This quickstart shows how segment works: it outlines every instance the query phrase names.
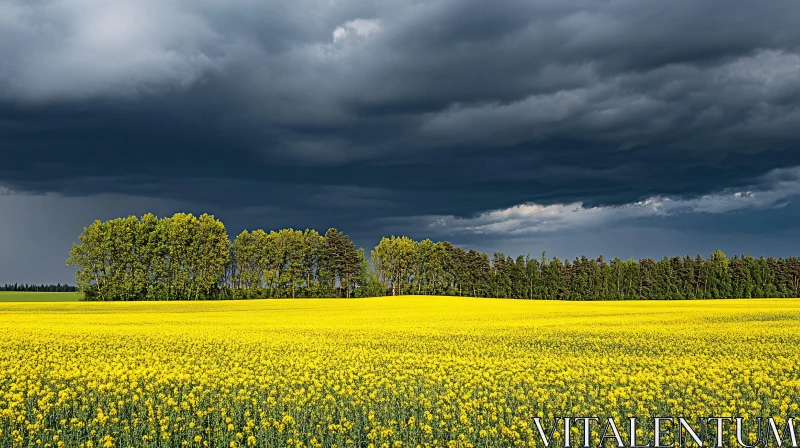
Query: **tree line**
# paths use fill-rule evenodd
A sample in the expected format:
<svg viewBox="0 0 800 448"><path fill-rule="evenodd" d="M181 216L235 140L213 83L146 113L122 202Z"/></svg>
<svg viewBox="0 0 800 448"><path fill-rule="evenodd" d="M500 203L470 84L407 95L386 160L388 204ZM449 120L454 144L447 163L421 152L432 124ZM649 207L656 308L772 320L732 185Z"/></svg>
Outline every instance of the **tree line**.
<svg viewBox="0 0 800 448"><path fill-rule="evenodd" d="M72 285L56 283L58 284L21 284L16 283L10 284L0 285L0 291L23 292L77 292L77 287Z"/></svg>
<svg viewBox="0 0 800 448"><path fill-rule="evenodd" d="M770 297L800 297L800 259L743 256L730 258L718 250L706 258L695 256L630 260L579 257L574 260L531 256L510 257L498 251L490 255L473 249L465 250L446 241L415 241L405 236L382 238L367 258L364 249L357 248L347 235L331 227L324 235L312 230L244 231L230 241L224 225L212 216L179 213L162 219L150 214L94 222L84 230L72 248L66 264L76 266L77 287L87 300L182 300L323 297L362 297L409 294L577 300L687 299Z"/></svg>
<svg viewBox="0 0 800 448"><path fill-rule="evenodd" d="M534 299L597 300L746 298L765 297L800 297L800 260L796 257L785 258L741 256L728 257L721 251L716 251L707 258L690 256L665 258L657 261L650 258L622 260L616 257L608 262L602 256L592 259L582 256L573 260L554 258L548 259L544 252L539 259L528 256L510 257L495 251L491 258L485 253L454 247L450 242L414 241L406 237L382 238L372 254L379 278L390 294L423 294Z"/></svg>

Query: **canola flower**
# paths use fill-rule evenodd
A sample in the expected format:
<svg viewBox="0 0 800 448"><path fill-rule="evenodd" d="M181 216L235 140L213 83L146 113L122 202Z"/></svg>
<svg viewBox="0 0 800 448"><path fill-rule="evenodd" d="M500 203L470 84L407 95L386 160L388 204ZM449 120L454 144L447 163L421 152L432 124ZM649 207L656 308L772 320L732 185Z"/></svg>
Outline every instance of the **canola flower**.
<svg viewBox="0 0 800 448"><path fill-rule="evenodd" d="M0 310L0 447L416 447L543 446L533 419L567 415L611 417L686 416L800 416L800 299L651 302L553 302L443 297L387 297L355 300L296 300L201 302L73 303L3 303ZM591 431L592 442L599 443L600 429ZM572 429L574 440L583 440L576 427Z"/></svg>

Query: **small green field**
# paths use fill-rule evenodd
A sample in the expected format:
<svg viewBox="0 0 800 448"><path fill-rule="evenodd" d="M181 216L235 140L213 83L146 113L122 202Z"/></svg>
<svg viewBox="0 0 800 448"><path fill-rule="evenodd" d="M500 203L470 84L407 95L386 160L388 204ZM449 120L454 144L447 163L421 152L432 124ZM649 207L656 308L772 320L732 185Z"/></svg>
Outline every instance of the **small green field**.
<svg viewBox="0 0 800 448"><path fill-rule="evenodd" d="M77 292L27 292L5 291L0 291L0 302L74 302L80 300L81 294Z"/></svg>

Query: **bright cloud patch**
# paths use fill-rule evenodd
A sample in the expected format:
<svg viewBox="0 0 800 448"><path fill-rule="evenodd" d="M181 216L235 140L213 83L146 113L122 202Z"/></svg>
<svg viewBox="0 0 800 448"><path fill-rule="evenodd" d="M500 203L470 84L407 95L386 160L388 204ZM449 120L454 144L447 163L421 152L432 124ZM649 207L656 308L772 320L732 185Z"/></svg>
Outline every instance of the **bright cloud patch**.
<svg viewBox="0 0 800 448"><path fill-rule="evenodd" d="M33 3L14 1L0 8L0 52L7 63L0 71L0 81L9 82L14 96L32 99L71 99L105 95L130 95L165 84L185 86L194 82L206 71L219 65L214 56L219 37L200 16L185 8L159 1L145 0L134 2L85 0L75 1L53 0Z"/></svg>
<svg viewBox="0 0 800 448"><path fill-rule="evenodd" d="M456 233L521 235L580 228L597 227L611 222L632 220L643 218L697 213L720 214L746 210L770 209L784 207L790 198L800 195L800 168L774 170L763 178L763 182L749 189L735 191L729 190L692 198L673 198L662 196L651 197L640 202L611 206L587 207L581 202L548 205L522 204L510 208L483 213L473 218L461 218L446 216L432 218L431 226L443 228Z"/></svg>
<svg viewBox="0 0 800 448"><path fill-rule="evenodd" d="M366 37L378 33L381 29L381 22L377 19L359 19L361 18L349 21L336 28L333 33L333 41L337 42L352 36Z"/></svg>

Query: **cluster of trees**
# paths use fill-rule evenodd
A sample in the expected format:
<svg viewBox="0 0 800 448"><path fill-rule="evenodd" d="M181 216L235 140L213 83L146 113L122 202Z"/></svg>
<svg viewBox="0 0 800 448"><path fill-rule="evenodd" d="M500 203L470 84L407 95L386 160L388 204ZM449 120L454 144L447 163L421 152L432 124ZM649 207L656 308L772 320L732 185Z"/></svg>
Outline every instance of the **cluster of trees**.
<svg viewBox="0 0 800 448"><path fill-rule="evenodd" d="M95 222L84 230L70 252L67 264L77 266L77 287L88 300L183 300L276 297L359 297L410 294L581 300L748 298L753 297L800 297L800 261L797 257L781 258L728 257L719 250L704 260L701 256L630 260L579 257L573 260L554 258L509 257L497 251L491 258L485 253L453 246L450 242L416 241L406 237L383 238L367 258L363 249L357 248L348 236L332 228L323 235L314 230L244 231L231 242L222 223L210 215L177 214L160 219L151 214Z"/></svg>
<svg viewBox="0 0 800 448"><path fill-rule="evenodd" d="M76 292L78 287L71 285L57 283L59 284L21 284L16 283L10 284L0 285L0 291L30 292Z"/></svg>
<svg viewBox="0 0 800 448"><path fill-rule="evenodd" d="M728 258L722 251L716 251L707 258L689 256L666 258L656 261L649 258L624 261L616 258L608 262L601 256L592 260L584 256L573 260L554 258L548 260L543 252L539 259L519 256L515 259L496 251L491 258L485 253L455 247L448 242L414 241L406 237L382 238L372 253L372 260L388 294L423 294L532 299L597 300L746 298L757 297L800 297L800 261L797 257L781 258L757 258L747 255Z"/></svg>
<svg viewBox="0 0 800 448"><path fill-rule="evenodd" d="M363 249L357 249L348 236L331 227L324 236L313 230L301 230L285 229L268 233L260 229L252 232L244 231L231 243L230 260L223 282L227 296L236 298L275 297L357 297L383 295L383 286L371 274Z"/></svg>
<svg viewBox="0 0 800 448"><path fill-rule="evenodd" d="M382 285L370 274L363 249L357 249L348 236L332 228L323 236L313 230L243 231L231 243L222 222L207 214L196 217L190 214L179 213L162 219L151 214L94 222L79 236L79 243L73 245L66 264L78 267L76 274L77 285L87 300L189 300L268 297L347 297L382 294Z"/></svg>
<svg viewBox="0 0 800 448"><path fill-rule="evenodd" d="M165 300L218 298L221 288L221 283L229 258L229 240L224 226L221 222L206 214L196 217L190 214L177 213L173 216L160 219L149 213L139 219L134 216L102 222L98 220L85 229L79 237L80 244L73 244L67 264L77 266L76 279L78 288L83 292L87 300Z"/></svg>

